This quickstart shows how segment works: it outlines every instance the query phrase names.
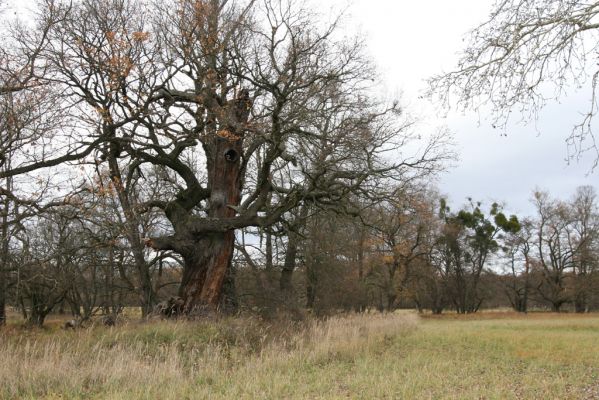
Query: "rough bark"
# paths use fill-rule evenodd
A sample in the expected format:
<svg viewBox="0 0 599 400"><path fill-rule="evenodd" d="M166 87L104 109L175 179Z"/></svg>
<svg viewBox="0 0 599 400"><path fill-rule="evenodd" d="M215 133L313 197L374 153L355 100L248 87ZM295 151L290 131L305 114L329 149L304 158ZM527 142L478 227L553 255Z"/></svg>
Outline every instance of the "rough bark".
<svg viewBox="0 0 599 400"><path fill-rule="evenodd" d="M207 140L207 166L210 192L208 218L220 220L235 217L241 199L242 179L241 161L243 149L242 132L237 131L235 126L243 126L247 121L251 104L247 96L247 92L242 91L232 104L230 112L232 124L222 129ZM183 277L179 292L185 303L184 313L191 314L204 310L213 311L219 309L222 297L224 283L230 269L234 250L235 234L234 229L223 232L204 233L200 239L192 238L193 243L192 248L183 254L185 262Z"/></svg>
<svg viewBox="0 0 599 400"><path fill-rule="evenodd" d="M185 262L183 275L179 294L184 300L184 313L189 314L200 312L207 308L212 311L218 308L221 298L223 286L233 254L234 238L234 232L230 231L223 234L213 234L203 239L198 243L195 251L184 258Z"/></svg>

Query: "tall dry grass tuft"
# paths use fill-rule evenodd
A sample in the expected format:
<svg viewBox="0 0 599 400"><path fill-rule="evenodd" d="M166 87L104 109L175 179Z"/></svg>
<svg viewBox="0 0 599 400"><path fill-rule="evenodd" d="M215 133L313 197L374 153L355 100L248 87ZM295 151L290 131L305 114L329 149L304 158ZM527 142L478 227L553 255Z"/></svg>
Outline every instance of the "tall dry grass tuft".
<svg viewBox="0 0 599 400"><path fill-rule="evenodd" d="M295 350L300 353L319 355L335 352L345 352L356 354L363 350L367 350L369 346L388 340L398 335L409 333L416 327L418 320L418 315L411 313L403 314L357 314L349 316L334 316L327 319L313 322L308 329L304 330L302 335L294 336L293 340L300 340ZM277 349L277 345L272 347Z"/></svg>
<svg viewBox="0 0 599 400"><path fill-rule="evenodd" d="M114 328L97 327L92 329L49 333L41 332L23 335L14 333L0 336L0 398L182 398L227 397L251 393L258 395L286 369L303 365L314 365L356 357L393 337L413 331L417 323L417 317L411 314L375 315L366 314L330 318L322 321L313 320L302 324L281 321L267 325L251 319L225 319L213 322L172 322L164 321L141 324L131 324Z"/></svg>

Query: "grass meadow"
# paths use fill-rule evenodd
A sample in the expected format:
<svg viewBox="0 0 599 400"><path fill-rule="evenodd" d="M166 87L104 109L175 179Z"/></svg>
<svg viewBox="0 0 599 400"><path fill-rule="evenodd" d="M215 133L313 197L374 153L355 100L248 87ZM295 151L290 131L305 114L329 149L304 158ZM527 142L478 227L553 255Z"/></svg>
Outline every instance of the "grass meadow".
<svg viewBox="0 0 599 400"><path fill-rule="evenodd" d="M45 330L28 330L12 325L0 332L0 399L361 399L599 399L599 315L533 313L526 316L505 312L489 312L467 316L447 315L439 317L401 312L386 315L375 314L353 315L299 323L281 322L259 322L253 319L237 318L206 322L160 321L126 323L113 328L99 327L69 331L60 329L58 321Z"/></svg>

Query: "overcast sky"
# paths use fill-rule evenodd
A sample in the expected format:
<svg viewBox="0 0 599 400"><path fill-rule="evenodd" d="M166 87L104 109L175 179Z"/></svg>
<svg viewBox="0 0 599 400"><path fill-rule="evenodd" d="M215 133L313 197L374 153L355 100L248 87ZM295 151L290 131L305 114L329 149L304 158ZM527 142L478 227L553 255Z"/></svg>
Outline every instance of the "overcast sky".
<svg viewBox="0 0 599 400"><path fill-rule="evenodd" d="M579 185L596 185L598 172L589 175L591 155L580 163L566 164L567 149L564 142L575 122L579 121L579 111L584 110L589 97L582 93L572 95L546 108L537 124L509 126L506 131L493 129L486 115L452 113L445 119L437 118L438 111L417 97L425 87L424 79L443 70L450 70L457 60L457 54L463 47L465 34L488 16L493 0L431 0L424 2L396 0L353 0L348 10L350 19L349 30L357 29L366 36L370 55L377 63L387 90L390 94L402 92L402 101L409 111L418 115L423 121L422 130L433 129L435 125L446 124L455 135L460 160L455 168L442 175L439 183L440 191L448 195L454 207L461 206L469 195L477 200L506 202L508 211L526 215L533 212L530 202L532 189L539 188L565 199L570 197Z"/></svg>

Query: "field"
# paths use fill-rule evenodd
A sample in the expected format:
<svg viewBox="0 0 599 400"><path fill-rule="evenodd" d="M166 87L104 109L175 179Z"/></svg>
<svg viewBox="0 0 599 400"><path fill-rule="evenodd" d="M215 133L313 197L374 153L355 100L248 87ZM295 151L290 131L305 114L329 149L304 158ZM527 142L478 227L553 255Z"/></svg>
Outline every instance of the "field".
<svg viewBox="0 0 599 400"><path fill-rule="evenodd" d="M0 337L0 398L183 399L439 399L599 399L599 315L540 314L523 315L495 312L463 317L451 314L441 317L423 316L405 312L388 315L369 314L330 318L324 322L282 323L260 323L251 319L226 319L210 322L133 322L113 328L99 327L75 331L64 331L55 326L43 331L29 331L9 326Z"/></svg>

